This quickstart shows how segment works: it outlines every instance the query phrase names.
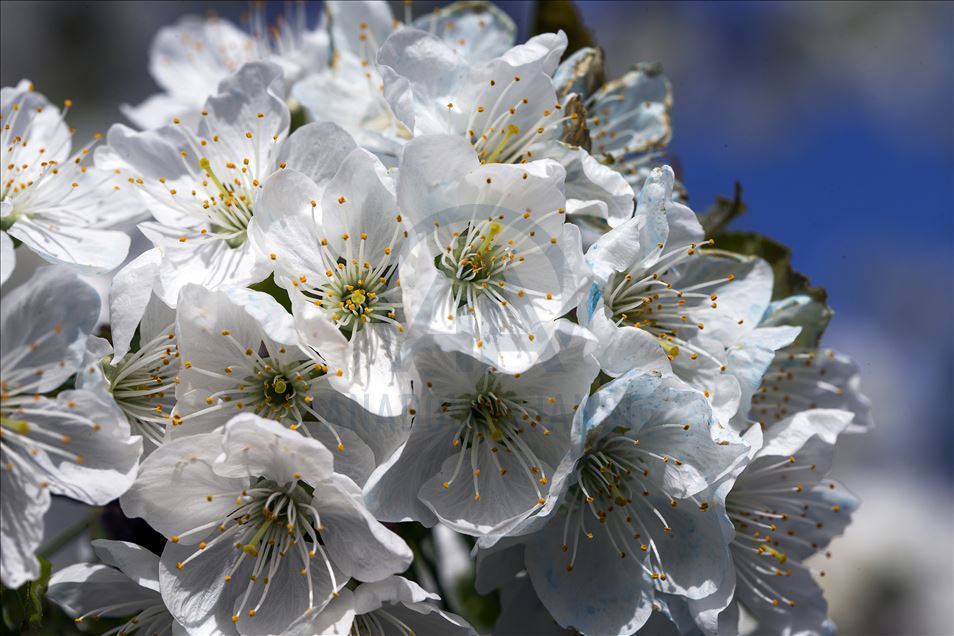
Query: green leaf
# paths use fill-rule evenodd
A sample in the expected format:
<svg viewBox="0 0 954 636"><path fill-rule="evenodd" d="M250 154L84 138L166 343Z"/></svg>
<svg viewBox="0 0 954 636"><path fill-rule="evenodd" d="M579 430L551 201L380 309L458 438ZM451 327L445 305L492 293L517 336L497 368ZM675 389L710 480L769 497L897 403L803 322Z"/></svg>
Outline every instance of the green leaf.
<svg viewBox="0 0 954 636"><path fill-rule="evenodd" d="M41 568L40 577L36 580L26 584L26 597L27 618L29 625L32 629L38 629L42 626L43 618L43 602L52 572L52 566L50 562L44 558L37 556Z"/></svg>
<svg viewBox="0 0 954 636"><path fill-rule="evenodd" d="M742 187L740 182L736 182L733 199L729 199L720 195L716 197L716 201L709 207L707 211L699 215L699 220L702 225L707 237L716 237L723 232L732 220L747 211L747 207L742 199Z"/></svg>
<svg viewBox="0 0 954 636"><path fill-rule="evenodd" d="M595 42L591 32L584 24L574 3L569 0L548 0L536 2L532 25L532 33L535 35L543 33L554 33L562 29L568 37L568 44L565 55L569 55L581 48L589 46L594 46Z"/></svg>
<svg viewBox="0 0 954 636"><path fill-rule="evenodd" d="M776 326L787 325L801 327L801 331L791 347L802 349L815 349L819 347L823 335L834 313L828 305L813 299L802 297L789 297L773 304L772 311L763 318L762 326Z"/></svg>
<svg viewBox="0 0 954 636"><path fill-rule="evenodd" d="M37 557L40 565L40 575L36 580L25 583L15 590L4 588L2 592L3 620L4 633L33 633L39 631L43 624L44 609L43 603L52 571L52 564L43 557Z"/></svg>
<svg viewBox="0 0 954 636"><path fill-rule="evenodd" d="M495 624L500 614L501 609L500 605L499 592L495 590L485 595L481 595L476 590L473 577L465 577L457 582L455 590L462 606L462 612L467 620L475 627L482 632L489 632Z"/></svg>
<svg viewBox="0 0 954 636"><path fill-rule="evenodd" d="M716 236L716 248L734 253L761 257L769 263L774 272L773 301L797 294L804 294L821 303L827 303L827 293L824 288L812 287L807 276L794 270L791 264L791 249L772 239L754 232L724 232Z"/></svg>
<svg viewBox="0 0 954 636"><path fill-rule="evenodd" d="M291 312L291 302L287 292L275 282L273 275L271 275L264 280L249 286L253 290L262 292L271 296L283 306L287 311Z"/></svg>

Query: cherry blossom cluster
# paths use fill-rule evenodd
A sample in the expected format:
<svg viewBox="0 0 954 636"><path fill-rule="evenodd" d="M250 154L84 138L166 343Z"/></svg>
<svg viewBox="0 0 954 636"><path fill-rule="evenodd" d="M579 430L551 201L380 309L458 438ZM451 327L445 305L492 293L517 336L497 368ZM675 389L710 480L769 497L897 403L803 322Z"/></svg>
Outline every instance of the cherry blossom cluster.
<svg viewBox="0 0 954 636"><path fill-rule="evenodd" d="M811 558L843 531L859 501L829 474L838 437L868 429L872 420L852 361L819 345L832 311L816 294L781 292L773 265L756 255L725 250L692 209L664 154L671 135L672 88L657 66L640 63L618 79L606 80L601 49L584 47L569 55L563 31L515 43L516 26L502 10L483 2L462 2L398 22L385 2L328 2L316 27L298 6L271 28L256 14L248 31L219 18L187 18L157 33L149 69L163 92L122 111L127 120L78 149L62 109L25 81L2 89L2 282L14 273L16 255L29 250L50 263L3 296L0 420L3 585L13 589L39 578L44 516L55 494L98 507L118 498L126 518L141 518L167 540L160 556L123 540L93 540L96 560L54 571L46 594L82 626L110 619L118 634L476 634L467 619L452 613L413 565L422 557L401 535L408 521L469 536L479 593L499 592L498 634L736 634L744 614L768 634L827 634L834 631ZM110 276L105 300L85 280L90 274ZM130 251L131 237L142 235L150 248Z"/></svg>

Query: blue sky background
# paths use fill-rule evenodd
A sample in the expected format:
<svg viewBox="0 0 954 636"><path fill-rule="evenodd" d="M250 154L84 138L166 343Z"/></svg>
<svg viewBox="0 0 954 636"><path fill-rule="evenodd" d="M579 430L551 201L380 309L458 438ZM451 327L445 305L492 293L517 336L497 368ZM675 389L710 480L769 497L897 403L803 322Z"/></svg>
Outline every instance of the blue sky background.
<svg viewBox="0 0 954 636"><path fill-rule="evenodd" d="M954 424L949 399L954 377L954 3L578 2L584 21L606 51L611 78L639 61L660 61L674 86L672 161L679 166L695 210L703 211L717 194L729 194L738 179L750 211L733 227L760 231L794 248L794 266L828 289L836 315L826 343L853 356L864 369L864 385L873 401L879 428L870 435L848 439L841 445L838 471L866 501L846 539L834 547L838 558L826 583L836 619L847 634L952 634L954 625L951 615L954 459ZM241 2L87 3L28 3L2 2L2 84L7 86L26 76L53 100L75 99L71 122L83 131L103 130L120 117L116 104L139 101L156 90L147 73L148 45L156 29L187 13L203 13L210 7L235 21L247 5ZM526 34L532 3L501 3ZM416 13L435 3L414 2Z"/></svg>

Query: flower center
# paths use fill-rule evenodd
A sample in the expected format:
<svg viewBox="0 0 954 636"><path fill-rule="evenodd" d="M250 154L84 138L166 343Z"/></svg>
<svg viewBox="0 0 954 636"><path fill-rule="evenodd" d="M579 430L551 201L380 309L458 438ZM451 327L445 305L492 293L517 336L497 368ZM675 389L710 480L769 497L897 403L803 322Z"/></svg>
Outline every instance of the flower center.
<svg viewBox="0 0 954 636"><path fill-rule="evenodd" d="M303 423L316 422L330 431L337 441L337 449L343 452L345 448L335 427L316 410L311 392L312 384L327 373L327 367L320 362L291 358L286 347L271 345L275 351L269 351L269 345L262 341L258 348L244 345L237 340L228 328L220 333L240 354L234 365L225 366L221 371L199 367L187 360L182 363L185 368L197 373L226 383L224 388L210 393L206 398L207 407L184 415L173 412L171 419L173 426L178 426L200 416L229 409L250 410L257 415L277 421L303 433L310 434L308 427L301 428Z"/></svg>
<svg viewBox="0 0 954 636"><path fill-rule="evenodd" d="M466 231L453 233L451 242L435 259L435 267L452 280L453 292L456 300L455 307L459 308L483 294L497 292L492 286L500 287L504 280L504 274L514 255L514 250L494 242L501 231L501 224L488 220L481 222L468 224Z"/></svg>
<svg viewBox="0 0 954 636"><path fill-rule="evenodd" d="M213 233L223 239L229 247L238 248L247 240L247 228L253 215L251 197L248 191L248 186L257 187L259 180L253 179L250 183L246 178L235 177L231 183L223 183L217 176L209 159L204 157L198 161L207 178L211 180L218 192L209 193L208 197L203 203L203 208L210 221ZM238 170L243 177L248 174L247 167L249 161L245 160L240 170L234 162L226 162L225 169L231 171Z"/></svg>
<svg viewBox="0 0 954 636"><path fill-rule="evenodd" d="M679 503L661 487L649 480L651 462L658 462L682 467L683 461L642 448L637 440L624 435L629 430L618 426L611 434L599 440L587 449L575 468L576 482L571 488L566 507L562 552L571 552L566 571L571 572L575 565L580 539L593 540L596 535L588 529L587 519L595 520L603 530L601 536L610 542L622 560L632 553L638 555L636 562L653 581L666 581L668 577L654 539L660 531L672 539L674 533L663 511L668 507L676 507ZM709 505L691 498L704 512Z"/></svg>
<svg viewBox="0 0 954 636"><path fill-rule="evenodd" d="M817 481L816 464L805 463L792 456L788 458L759 458L748 467L726 498L726 511L736 530L731 549L739 581L751 590L756 598L773 606L784 604L794 608L796 602L775 588L774 577L791 576L793 569L806 567L794 559L789 559L788 554L820 549L817 540L823 525L820 520L823 513L840 512L840 506L828 504L805 495L820 484L835 490L836 484L829 480Z"/></svg>
<svg viewBox="0 0 954 636"><path fill-rule="evenodd" d="M526 400L520 399L515 392L505 389L493 372L488 371L479 381L473 393L443 402L440 409L462 423L452 437L452 446L458 449L458 457L453 474L442 486L448 490L460 474L465 458L469 457L475 501L480 501L481 445L486 444L492 462L501 477L508 475L508 469L503 467L498 456L502 452L509 458L513 458L533 487L538 505L545 503L540 487L549 484L542 463L532 446L539 442L533 434L538 432L542 438L549 437L550 431L541 424L542 417L526 406ZM533 436L531 440L524 439L529 435ZM529 424L530 434L524 424Z"/></svg>
<svg viewBox="0 0 954 636"><path fill-rule="evenodd" d="M401 305L394 292L399 289L394 283L396 265L387 258L375 268L366 262L362 266L357 260L349 262L342 258L337 261L335 268L325 271L325 279L315 284L299 280L300 286L313 300L315 305L326 309L331 320L345 333L353 334L367 324L374 322L389 322L396 325L396 311Z"/></svg>
<svg viewBox="0 0 954 636"><path fill-rule="evenodd" d="M706 350L696 346L683 335L686 331L703 331L705 323L690 318L690 312L706 307L717 310L718 295L712 290L734 280L734 275L697 283L678 289L671 280L679 278L675 267L699 253L699 248L714 243L708 240L700 244L693 243L664 252L663 244L627 271L614 273L603 289L604 302L614 321L619 326L629 325L647 331L655 336L671 361L685 349L692 360L702 357L709 359L721 367L723 362L712 357Z"/></svg>
<svg viewBox="0 0 954 636"><path fill-rule="evenodd" d="M116 365L111 364L111 356L100 362L110 392L132 426L134 434L141 435L157 446L161 445L175 400L174 393L180 367L178 361L179 354L175 341L174 325L168 325L159 336L142 346L137 352L128 354Z"/></svg>
<svg viewBox="0 0 954 636"><path fill-rule="evenodd" d="M224 577L225 583L232 583L236 571L244 565L251 570L251 577L236 579L236 583L246 585L244 594L232 617L232 622L238 622L247 609L248 617L254 617L268 598L271 583L280 567L296 567L308 583L310 609L316 606L311 570L311 560L320 553L331 579L333 588L337 589L334 572L319 533L324 529L319 513L312 504L313 487L302 481L280 484L261 477L254 486L238 492L235 500L236 508L222 520L210 522L171 537L172 543L179 543L184 539L203 538L196 544L197 550L175 567L182 570L206 550L220 543L229 543L240 553Z"/></svg>

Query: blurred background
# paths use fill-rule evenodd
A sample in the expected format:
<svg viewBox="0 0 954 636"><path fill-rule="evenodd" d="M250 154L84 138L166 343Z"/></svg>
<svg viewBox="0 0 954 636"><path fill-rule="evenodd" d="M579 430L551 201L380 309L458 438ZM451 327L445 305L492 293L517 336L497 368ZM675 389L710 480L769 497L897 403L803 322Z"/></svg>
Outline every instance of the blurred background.
<svg viewBox="0 0 954 636"><path fill-rule="evenodd" d="M954 386L954 6L951 2L695 3L578 2L577 7L595 42L606 50L610 78L639 61L660 61L674 86L674 134L669 159L681 173L695 211L704 211L718 193L728 195L739 180L749 210L732 228L762 232L794 248L794 267L828 290L836 315L824 344L855 357L863 370L863 385L872 402L878 428L869 435L846 438L840 445L836 473L864 502L846 535L834 543L823 581L841 634L855 635L951 636L954 630L954 419L947 401ZM54 102L74 99L69 121L85 136L121 120L118 104L137 103L157 90L147 71L149 42L157 29L188 13L215 12L238 23L249 6L243 2L4 2L0 3L0 79L5 87L27 77ZM536 8L532 2L500 2L527 36ZM7 290L28 275L28 254L18 249L20 264ZM415 16L436 3L414 2ZM404 2L398 2L394 14L404 16ZM62 554L59 559L78 559L84 555Z"/></svg>

